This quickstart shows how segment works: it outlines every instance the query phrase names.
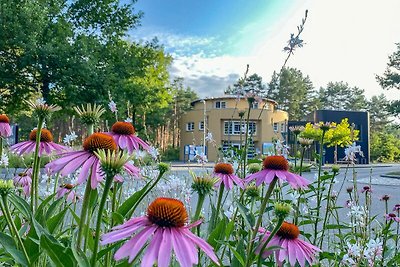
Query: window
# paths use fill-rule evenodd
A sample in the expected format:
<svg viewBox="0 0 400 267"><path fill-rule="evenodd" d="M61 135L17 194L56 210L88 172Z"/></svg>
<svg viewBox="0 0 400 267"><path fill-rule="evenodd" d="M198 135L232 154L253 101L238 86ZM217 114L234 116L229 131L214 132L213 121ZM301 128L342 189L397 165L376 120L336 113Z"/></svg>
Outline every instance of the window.
<svg viewBox="0 0 400 267"><path fill-rule="evenodd" d="M280 131L284 133L286 132L286 130L285 123L281 123L280 126Z"/></svg>
<svg viewBox="0 0 400 267"><path fill-rule="evenodd" d="M252 103L252 107L250 108L254 109L258 109L259 105L259 103L255 101L253 102Z"/></svg>
<svg viewBox="0 0 400 267"><path fill-rule="evenodd" d="M226 102L224 101L216 101L215 104L215 108L218 109L225 109L226 107Z"/></svg>
<svg viewBox="0 0 400 267"><path fill-rule="evenodd" d="M186 131L193 131L194 129L194 122L188 122L186 125Z"/></svg>
<svg viewBox="0 0 400 267"><path fill-rule="evenodd" d="M198 128L199 128L200 131L203 131L204 129L204 121L200 121L199 124Z"/></svg>
<svg viewBox="0 0 400 267"><path fill-rule="evenodd" d="M246 133L246 124L244 121L241 126L240 123L240 121L225 121L224 124L224 134L227 135L240 135L241 133L244 134ZM249 133L255 135L256 133L256 122L249 122Z"/></svg>
<svg viewBox="0 0 400 267"><path fill-rule="evenodd" d="M273 123L273 128L274 132L278 132L278 123Z"/></svg>

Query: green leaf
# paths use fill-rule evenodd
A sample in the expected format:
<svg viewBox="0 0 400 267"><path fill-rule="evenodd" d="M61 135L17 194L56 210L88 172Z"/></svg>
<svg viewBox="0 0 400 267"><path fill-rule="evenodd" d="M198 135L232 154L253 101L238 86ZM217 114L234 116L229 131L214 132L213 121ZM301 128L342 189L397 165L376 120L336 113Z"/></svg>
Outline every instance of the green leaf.
<svg viewBox="0 0 400 267"><path fill-rule="evenodd" d="M36 214L44 214L44 210L48 203L50 203L51 200L53 200L53 198L55 195L55 193L53 193L44 200L41 203L37 209L36 208L35 214L35 218L39 221L40 221L36 216Z"/></svg>
<svg viewBox="0 0 400 267"><path fill-rule="evenodd" d="M142 189L136 192L122 203L120 207L118 208L117 213L121 214L125 219L127 215L131 213L131 210L135 205L140 198L146 191L150 185L152 181L149 181Z"/></svg>
<svg viewBox="0 0 400 267"><path fill-rule="evenodd" d="M325 229L350 229L351 227L343 225L333 224L329 224L327 225L326 225Z"/></svg>
<svg viewBox="0 0 400 267"><path fill-rule="evenodd" d="M122 224L124 222L124 218L121 214L117 212L113 212L112 214L112 218L114 221L112 226Z"/></svg>
<svg viewBox="0 0 400 267"><path fill-rule="evenodd" d="M11 202L15 207L25 218L26 219L30 219L32 214L30 209L30 205L22 198L12 193L13 194L9 194L9 199Z"/></svg>
<svg viewBox="0 0 400 267"><path fill-rule="evenodd" d="M46 235L42 235L40 239L40 246L47 254L50 258L53 263L57 266L74 266L76 265L72 257L71 258L72 250L67 248L66 248L59 244L52 242L48 237L47 239Z"/></svg>
<svg viewBox="0 0 400 267"><path fill-rule="evenodd" d="M52 216L54 212L63 201L63 198L58 198L60 199L55 200L49 207L47 210L46 214L46 218L50 218Z"/></svg>
<svg viewBox="0 0 400 267"><path fill-rule="evenodd" d="M225 229L227 224L227 219L224 217L216 226L212 232L210 234L207 241L215 250L216 251L220 248L221 244L218 242L216 241L224 239L223 238L225 233Z"/></svg>
<svg viewBox="0 0 400 267"><path fill-rule="evenodd" d="M249 229L252 229L254 227L255 223L255 218L253 214L250 214L248 209L239 202L236 202L237 204L238 209L244 219L245 222Z"/></svg>
<svg viewBox="0 0 400 267"><path fill-rule="evenodd" d="M88 209L90 210L88 211L93 213L97 204L98 196L98 190L96 189L92 189L90 193L89 203L89 207L90 207L94 208L92 210Z"/></svg>
<svg viewBox="0 0 400 267"><path fill-rule="evenodd" d="M235 224L235 223L233 220L229 222L226 227L225 232L225 237L227 238L232 234Z"/></svg>
<svg viewBox="0 0 400 267"><path fill-rule="evenodd" d="M77 262L79 267L90 267L90 263L88 258L87 257L82 251L81 249L77 250L76 242L75 238L72 237L71 245L71 249L74 257Z"/></svg>
<svg viewBox="0 0 400 267"><path fill-rule="evenodd" d="M241 266L244 266L245 264L243 257L228 243L227 244L227 245L230 249L238 262L239 262Z"/></svg>
<svg viewBox="0 0 400 267"><path fill-rule="evenodd" d="M70 211L74 219L79 226L80 220L80 218L73 209L69 206L68 207L68 208Z"/></svg>
<svg viewBox="0 0 400 267"><path fill-rule="evenodd" d="M53 233L54 231L57 227L63 220L68 209L67 207L60 212L56 215L52 217L47 220L47 227L50 233Z"/></svg>
<svg viewBox="0 0 400 267"><path fill-rule="evenodd" d="M1 244L8 253L14 258L15 262L22 265L22 266L26 266L28 265L27 261L28 262L22 251L18 250L17 247L17 246L13 238L10 236L4 233L0 232L0 242Z"/></svg>

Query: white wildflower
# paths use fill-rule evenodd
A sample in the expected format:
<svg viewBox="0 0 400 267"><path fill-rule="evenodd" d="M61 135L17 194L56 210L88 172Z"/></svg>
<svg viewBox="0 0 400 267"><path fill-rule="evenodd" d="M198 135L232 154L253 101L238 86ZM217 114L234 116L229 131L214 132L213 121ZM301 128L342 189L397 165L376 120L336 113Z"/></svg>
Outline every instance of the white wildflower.
<svg viewBox="0 0 400 267"><path fill-rule="evenodd" d="M148 152L151 156L153 159L157 159L159 155L158 149L154 147L150 147L150 150L149 148Z"/></svg>
<svg viewBox="0 0 400 267"><path fill-rule="evenodd" d="M208 132L205 138L205 141L212 142L214 141L213 136L211 132Z"/></svg>
<svg viewBox="0 0 400 267"><path fill-rule="evenodd" d="M356 159L356 155L358 154L362 157L364 157L364 155L362 151L361 152L361 147L359 144L357 147L355 141L353 144L345 149L345 156L344 158L345 160L354 162Z"/></svg>
<svg viewBox="0 0 400 267"><path fill-rule="evenodd" d="M9 159L7 154L3 153L2 154L0 158L0 166L7 167L8 167L9 163Z"/></svg>
<svg viewBox="0 0 400 267"><path fill-rule="evenodd" d="M45 102L44 98L38 98L35 102L35 104L39 105L43 105L46 104L46 100Z"/></svg>
<svg viewBox="0 0 400 267"><path fill-rule="evenodd" d="M127 118L123 121L130 123L132 123L133 122L131 118L127 117L129 118Z"/></svg>
<svg viewBox="0 0 400 267"><path fill-rule="evenodd" d="M75 131L73 131L69 134L66 134L64 138L63 139L64 144L71 145L73 141L75 141L76 140L78 136L76 135Z"/></svg>
<svg viewBox="0 0 400 267"><path fill-rule="evenodd" d="M111 112L115 113L119 110L117 110L117 106L115 102L112 100L111 100L108 105L108 106L111 111Z"/></svg>

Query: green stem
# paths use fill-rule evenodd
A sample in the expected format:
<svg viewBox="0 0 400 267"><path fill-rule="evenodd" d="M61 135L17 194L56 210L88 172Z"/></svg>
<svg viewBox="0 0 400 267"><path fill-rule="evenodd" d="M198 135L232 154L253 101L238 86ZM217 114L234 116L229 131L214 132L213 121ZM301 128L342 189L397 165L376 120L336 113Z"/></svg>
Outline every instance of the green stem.
<svg viewBox="0 0 400 267"><path fill-rule="evenodd" d="M92 215L94 211L95 207L95 205L93 206L88 206L87 210L86 221L86 226L84 230L84 235L85 237L84 242L83 251L86 251L87 249L88 243L92 233L91 231ZM92 193L94 190L92 189L89 196L89 204L90 202ZM96 188L95 190L97 190Z"/></svg>
<svg viewBox="0 0 400 267"><path fill-rule="evenodd" d="M17 239L18 243L22 250L29 266L30 264L30 259L26 251L26 249L24 245L17 229L10 213L8 203L8 199L6 194L5 193L2 197L3 202L1 206L2 211L5 216L7 223L10 229L11 233L15 234L14 235Z"/></svg>
<svg viewBox="0 0 400 267"><path fill-rule="evenodd" d="M222 201L223 194L224 190L224 185L222 182L220 185L218 197L216 209L215 219L214 217L213 223L210 229L214 229L218 221L219 216L220 208Z"/></svg>
<svg viewBox="0 0 400 267"><path fill-rule="evenodd" d="M382 250L382 267L385 259L386 258L384 258L386 250L386 244L388 236L389 231L392 223L393 223L393 220L390 220L388 224L385 228L385 233L383 241Z"/></svg>
<svg viewBox="0 0 400 267"><path fill-rule="evenodd" d="M85 225L90 198L91 189L90 180L91 173L89 173L89 177L87 182L83 200L81 212L79 225L78 232L77 243L76 243L79 249L81 247L82 239Z"/></svg>
<svg viewBox="0 0 400 267"><path fill-rule="evenodd" d="M284 218L279 218L278 222L273 230L270 234L270 235L266 241L263 245L260 251L258 259L258 263L257 266L260 267L261 267L262 255L269 242L270 242L273 237L274 237L281 227L284 221ZM262 241L262 238L261 239Z"/></svg>
<svg viewBox="0 0 400 267"><path fill-rule="evenodd" d="M400 231L399 233L400 227L400 223L397 223L396 229L396 233L395 248L395 255L399 255L397 254L398 252L398 243L399 237ZM397 217L400 217L400 212L398 209L397 213Z"/></svg>
<svg viewBox="0 0 400 267"><path fill-rule="evenodd" d="M321 172L322 168L323 152L323 148L325 131L323 131L322 134L320 143L319 156L318 176L317 181L317 203L316 216L314 226L314 242L312 243L315 243L317 239L318 230L318 226L320 213L320 208L322 199L321 184Z"/></svg>
<svg viewBox="0 0 400 267"><path fill-rule="evenodd" d="M251 102L249 102L248 115L247 113L246 125L245 142L245 147L243 153L242 152L243 158L243 169L242 174L243 172L243 179L246 175L246 171L247 157L248 155L247 151L248 145L248 141L249 123L251 108ZM240 125L240 129L242 126L243 125Z"/></svg>
<svg viewBox="0 0 400 267"><path fill-rule="evenodd" d="M87 127L88 136L92 135L94 132L94 124L88 124Z"/></svg>
<svg viewBox="0 0 400 267"><path fill-rule="evenodd" d="M140 203L148 194L156 185L162 177L165 172L160 172L158 176L152 185L140 196L138 200L134 205L130 211L129 214L128 218L131 217L134 212Z"/></svg>
<svg viewBox="0 0 400 267"><path fill-rule="evenodd" d="M327 199L326 208L323 225L322 230L321 238L320 240L319 247L322 247L322 245L324 237L325 230L328 219L328 215L330 210L330 203L331 193L336 173L334 172L332 175L332 176L328 190Z"/></svg>
<svg viewBox="0 0 400 267"><path fill-rule="evenodd" d="M101 225L103 212L104 208L108 195L113 179L114 175L107 175L106 179L103 193L98 211L95 235L93 252L91 262L91 266L96 266L97 255L99 244L100 233L100 229Z"/></svg>
<svg viewBox="0 0 400 267"><path fill-rule="evenodd" d="M298 222L298 218L300 213L300 201L302 198L302 194L303 192L299 190L300 194L297 200L294 213L293 223L294 223L296 226ZM307 148L303 147L302 147L300 163L300 168L299 173L300 177L302 174L302 170L304 158L305 150Z"/></svg>
<svg viewBox="0 0 400 267"><path fill-rule="evenodd" d="M198 198L196 209L194 216L192 220L195 221L197 221L199 218L203 204L205 199L205 195L204 194L200 194L199 193Z"/></svg>
<svg viewBox="0 0 400 267"><path fill-rule="evenodd" d="M114 225L114 222L112 214L113 213L116 211L117 201L117 195L119 187L117 182L114 182L113 188L112 203L111 212L112 210L111 215L111 227L115 226ZM122 189L121 190L122 192Z"/></svg>
<svg viewBox="0 0 400 267"><path fill-rule="evenodd" d="M34 156L33 170L32 174L31 195L31 209L33 212L38 205L38 180L40 169L40 161L39 152L42 126L45 118L39 117L38 122L36 136L36 140Z"/></svg>
<svg viewBox="0 0 400 267"><path fill-rule="evenodd" d="M60 174L58 172L55 179L55 180L53 192L55 194L57 191L59 179Z"/></svg>
<svg viewBox="0 0 400 267"><path fill-rule="evenodd" d="M251 258L252 256L254 243L256 235L257 235L258 229L260 227L263 216L264 211L275 186L279 178L275 177L274 178L270 184L263 200L260 207L259 214L255 227L252 234L248 248L247 253L246 263L245 266L250 267L250 266L252 262Z"/></svg>

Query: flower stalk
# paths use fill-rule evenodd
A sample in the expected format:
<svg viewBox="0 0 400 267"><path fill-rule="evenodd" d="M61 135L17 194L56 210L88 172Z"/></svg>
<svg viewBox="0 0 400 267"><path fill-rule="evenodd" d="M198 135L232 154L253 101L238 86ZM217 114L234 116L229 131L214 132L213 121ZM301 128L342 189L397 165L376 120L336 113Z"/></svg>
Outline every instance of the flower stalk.
<svg viewBox="0 0 400 267"><path fill-rule="evenodd" d="M267 204L269 200L275 186L279 178L275 177L270 184L263 200L260 207L259 211L259 215L254 229L252 233L250 241L247 252L246 264L245 265L246 267L250 267L252 262L253 246L254 246L255 238L257 234L259 227L260 227L264 212Z"/></svg>
<svg viewBox="0 0 400 267"><path fill-rule="evenodd" d="M31 210L34 211L38 206L38 197L39 199L38 190L38 184L40 169L40 162L39 151L42 128L44 120L44 117L39 116L36 134L36 142L34 156L33 171L32 175L31 194Z"/></svg>
<svg viewBox="0 0 400 267"><path fill-rule="evenodd" d="M5 218L8 225L11 233L15 236L20 247L21 248L29 266L30 266L30 260L25 247L22 240L16 227L13 219L9 210L8 196L6 192L5 194L1 194L2 199L1 206L0 206Z"/></svg>

